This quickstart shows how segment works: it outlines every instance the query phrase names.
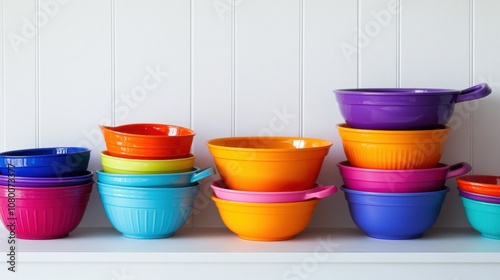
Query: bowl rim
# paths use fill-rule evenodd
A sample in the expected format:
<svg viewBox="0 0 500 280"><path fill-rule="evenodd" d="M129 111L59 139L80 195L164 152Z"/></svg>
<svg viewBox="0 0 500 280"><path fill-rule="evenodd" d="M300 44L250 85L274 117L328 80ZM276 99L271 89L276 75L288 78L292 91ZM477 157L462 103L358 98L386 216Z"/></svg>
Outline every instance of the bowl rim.
<svg viewBox="0 0 500 280"><path fill-rule="evenodd" d="M351 94L366 95L389 96L399 96L401 95L406 96L410 95L422 96L426 96L431 94L440 95L448 94L451 95L460 94L461 90L441 88L410 88L406 87L402 88L379 88L373 87L371 88L350 88L336 89L332 91L336 94Z"/></svg>
<svg viewBox="0 0 500 280"><path fill-rule="evenodd" d="M404 135L421 134L426 134L439 132L442 133L447 133L451 131L451 127L444 125L438 125L437 127L430 129L414 129L398 130L376 129L370 129L354 128L350 126L346 123L338 123L336 126L339 131L351 132L358 133L374 134L391 135L395 135L400 134Z"/></svg>
<svg viewBox="0 0 500 280"><path fill-rule="evenodd" d="M55 146L53 147L47 147L33 148L13 150L5 151L0 154L0 158L37 158L56 157L81 154L92 152L90 148L81 146ZM57 151L59 150L74 150L74 151L62 153L54 153L44 154L36 153L38 154L17 155L13 155L10 153L21 153L32 152Z"/></svg>
<svg viewBox="0 0 500 280"><path fill-rule="evenodd" d="M458 185L462 185L461 184L475 187L476 188L492 189L499 190L500 192L500 176L498 175L476 174L472 175L466 175L458 177L456 179ZM467 179L471 179L474 178L495 178L499 183L497 184L481 183L477 181L469 180Z"/></svg>
<svg viewBox="0 0 500 280"><path fill-rule="evenodd" d="M169 124L155 123L129 123L124 125L113 126L99 125L100 129L112 132L116 134L132 137L132 136L136 137L155 138L169 138L188 137L192 137L196 135L196 132L190 128L178 125ZM142 134L126 132L119 131L114 129L121 128L132 127L134 126L155 126L179 128L187 131L189 134L179 135L172 135L174 136L166 135L154 135Z"/></svg>
<svg viewBox="0 0 500 280"><path fill-rule="evenodd" d="M320 199L316 198L311 199L302 201L288 202L274 202L270 203L256 202L245 202L235 201L222 199L218 197L217 197L215 193L211 193L211 198L215 203L219 202L228 205L240 206L256 208L271 207L273 208L283 206L301 205L306 204L314 204L318 203Z"/></svg>
<svg viewBox="0 0 500 280"><path fill-rule="evenodd" d="M299 152L324 149L332 146L333 142L329 140L320 138L307 137L283 136L235 136L233 137L226 137L216 138L210 139L206 141L206 145L211 148L231 150L238 151L249 151L272 152ZM322 145L316 147L298 148L260 148L248 147L228 146L217 144L215 142L220 142L228 140L238 141L242 142L243 141L258 141L263 139L269 139L274 141L293 140L313 141L322 143Z"/></svg>
<svg viewBox="0 0 500 280"><path fill-rule="evenodd" d="M434 195L445 193L449 193L450 189L447 185L442 187L444 188L436 191L420 192L413 192L391 193L375 192L365 191L355 190L347 188L343 185L339 187L341 188L339 189L347 193L361 195L365 195L381 197L416 197Z"/></svg>
<svg viewBox="0 0 500 280"><path fill-rule="evenodd" d="M106 150L105 150L100 153L100 156L108 159L109 160L125 162L134 163L148 163L148 162L156 164L168 163L181 162L194 160L196 157L195 155L191 153L186 157L179 158L163 159L145 159L129 158L114 156L110 155L108 151Z"/></svg>

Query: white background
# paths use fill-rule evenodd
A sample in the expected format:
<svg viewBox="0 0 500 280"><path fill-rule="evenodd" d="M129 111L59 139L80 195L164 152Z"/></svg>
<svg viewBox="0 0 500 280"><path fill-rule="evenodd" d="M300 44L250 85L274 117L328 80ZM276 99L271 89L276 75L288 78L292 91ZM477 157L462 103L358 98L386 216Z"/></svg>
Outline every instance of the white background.
<svg viewBox="0 0 500 280"><path fill-rule="evenodd" d="M288 135L324 138L334 141L317 183L341 185L336 163L345 159L335 124L343 122L332 90L339 88L374 87L432 87L462 89L486 81L494 90L490 96L479 101L457 104L451 133L447 141L442 162L449 164L465 161L472 164L474 174L499 174L499 153L500 53L500 2L495 0L242 0L110 0L0 0L0 101L0 147L2 151L25 148L59 146L87 146L92 148L91 170L101 169L99 154L105 147L98 124L116 125L139 122L167 123L190 127L197 132L193 149L199 168L214 164L204 142L212 138L243 135ZM313 228L332 228L353 227L343 196L342 192L321 201L309 226ZM210 198L209 183L219 177L205 179L194 213L186 227L224 227ZM446 183L451 187L436 227L468 227L453 179ZM95 189L81 227L110 227Z"/></svg>

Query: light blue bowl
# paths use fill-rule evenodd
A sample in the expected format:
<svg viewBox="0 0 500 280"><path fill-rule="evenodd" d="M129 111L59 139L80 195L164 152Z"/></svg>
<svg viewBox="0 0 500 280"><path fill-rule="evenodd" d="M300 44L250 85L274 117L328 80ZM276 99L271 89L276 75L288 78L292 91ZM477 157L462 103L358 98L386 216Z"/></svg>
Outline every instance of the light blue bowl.
<svg viewBox="0 0 500 280"><path fill-rule="evenodd" d="M472 228L479 232L483 237L494 239L500 239L500 204L483 202L466 198L460 195L459 195L461 199L465 212L468 221Z"/></svg>
<svg viewBox="0 0 500 280"><path fill-rule="evenodd" d="M198 182L198 181L214 174L214 168L210 167L202 169L194 167L192 171L176 173L152 174L121 174L104 172L103 170L96 171L97 177L97 181L107 184L136 187L174 187L183 186Z"/></svg>
<svg viewBox="0 0 500 280"><path fill-rule="evenodd" d="M165 238L173 236L185 223L189 217L199 191L199 183L195 183L185 187L169 188L159 188L127 187L105 184L97 182L98 191L106 214L113 227L124 236L129 238L144 239L150 239Z"/></svg>

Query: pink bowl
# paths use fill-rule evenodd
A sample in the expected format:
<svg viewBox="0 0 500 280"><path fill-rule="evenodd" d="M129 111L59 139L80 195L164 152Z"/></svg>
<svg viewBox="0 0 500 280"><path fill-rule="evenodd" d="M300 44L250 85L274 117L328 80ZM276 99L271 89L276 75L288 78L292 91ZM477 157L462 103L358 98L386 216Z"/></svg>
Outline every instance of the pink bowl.
<svg viewBox="0 0 500 280"><path fill-rule="evenodd" d="M94 181L85 184L65 187L30 188L28 187L0 186L0 214L2 222L8 231L15 231L16 238L23 239L53 239L65 237L78 226L82 219L88 204ZM11 222L15 222L15 227L11 226Z"/></svg>
<svg viewBox="0 0 500 280"><path fill-rule="evenodd" d="M448 165L441 163L434 168L422 169L395 170L372 169L353 167L348 161L344 161L337 164L339 170L344 182L344 186L349 189L361 191L392 193L423 192L435 191L445 189L445 183L447 179L461 176L469 172L472 168L468 163L462 162L452 165Z"/></svg>
<svg viewBox="0 0 500 280"><path fill-rule="evenodd" d="M242 191L230 189L227 186L222 180L218 180L210 184L217 198L225 200L239 202L262 203L279 203L298 202L313 199L320 199L333 194L338 190L336 186L325 186L317 185L311 189L298 191L276 192L266 192L246 191Z"/></svg>

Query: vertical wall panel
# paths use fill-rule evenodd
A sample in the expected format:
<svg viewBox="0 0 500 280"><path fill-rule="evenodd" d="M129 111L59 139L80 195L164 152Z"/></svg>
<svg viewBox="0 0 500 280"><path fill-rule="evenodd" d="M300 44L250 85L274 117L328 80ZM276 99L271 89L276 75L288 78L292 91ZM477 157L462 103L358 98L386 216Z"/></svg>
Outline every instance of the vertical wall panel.
<svg viewBox="0 0 500 280"><path fill-rule="evenodd" d="M331 140L333 144L328 155L325 160L317 183L340 185L342 181L335 163L345 159L340 138L336 129L335 125L343 122L332 90L339 88L352 88L357 86L357 53L351 53L352 48L355 48L357 19L357 6L356 1L345 0L341 1L316 0L312 1L304 1L303 72L303 137L314 137ZM320 201L311 222L311 227L353 226L347 211L343 210L347 206L342 194L337 194Z"/></svg>
<svg viewBox="0 0 500 280"><path fill-rule="evenodd" d="M46 6L41 5L40 13L47 13L49 19L45 27L40 30L39 69L40 118L40 145L45 147L50 146L85 146L92 149L89 170L95 170L100 169L100 153L105 147L98 125L107 122L111 116L111 1L91 0L93 1L75 0L62 4L54 1L50 2L42 1L40 3L52 3ZM81 226L94 226L109 225L108 221L101 218L104 214L96 188L95 188Z"/></svg>
<svg viewBox="0 0 500 280"><path fill-rule="evenodd" d="M151 0L144 1L132 0L116 1L115 35L116 41L115 71L116 75L115 87L116 91L115 100L115 123L119 124L135 122L150 122L167 123L185 126L190 125L190 13L190 1L173 1Z"/></svg>
<svg viewBox="0 0 500 280"><path fill-rule="evenodd" d="M5 35L4 28L4 22L3 20L5 17L3 6L4 6L4 1L0 0L0 13L1 17L0 24L0 33L1 31L0 38L0 99L2 102L0 106L0 151L5 151L5 124L6 126L5 119L5 106L3 102L5 97L4 92L4 83L5 79L4 72L4 43L5 45L4 36Z"/></svg>
<svg viewBox="0 0 500 280"><path fill-rule="evenodd" d="M401 11L401 65L400 82L402 87L431 87L461 89L470 86L470 12L468 0L454 1L450 0L436 1L420 1L402 0ZM445 144L445 150L441 161L448 164L452 164L462 161L471 162L471 139L470 135L471 129L470 118L462 119L459 124L455 119L450 123L451 131ZM448 180L448 184L451 188L436 226L444 226L452 224L466 226L467 224L463 215L457 215L456 210L462 207L457 193L455 180ZM455 106L457 112L461 111L463 103ZM453 7L453 12L450 12L450 7Z"/></svg>
<svg viewBox="0 0 500 280"><path fill-rule="evenodd" d="M300 34L299 25L300 18L299 9L299 0L279 0L275 1L256 0L252 1L241 1L236 10L236 135L299 135L300 103L299 73L301 65L299 59L299 38Z"/></svg>
<svg viewBox="0 0 500 280"><path fill-rule="evenodd" d="M500 115L497 113L500 106L500 58L499 54L500 46L500 22L498 19L498 11L500 11L500 2L492 0L475 0L474 11L474 24L473 35L474 43L473 47L474 53L474 83L479 83L486 82L492 87L493 91L491 95L484 99L472 102L463 111L463 116L467 117L472 113L472 134L473 140L472 145L473 165L475 174L500 174L499 161L500 152L498 148L498 143L500 143L500 133L497 128L500 121Z"/></svg>
<svg viewBox="0 0 500 280"><path fill-rule="evenodd" d="M4 95L3 103L5 119L4 122L5 126L3 130L4 146L6 150L30 148L37 146L37 132L38 128L37 123L38 101L36 83L36 48L38 35L36 28L44 26L35 18L36 2L31 0L4 0L4 11L3 15L4 27L4 59L3 63L4 71Z"/></svg>
<svg viewBox="0 0 500 280"><path fill-rule="evenodd" d="M192 0L192 88L193 128L196 132L193 147L197 166L202 168L215 165L206 145L206 140L222 137L228 137L232 135L233 99L233 60L232 51L234 44L233 30L234 26L234 8L237 2L218 0ZM223 226L216 208L210 197L211 193L210 183L219 178L218 174L201 181L201 189L192 216L194 221L193 225L197 227L206 227Z"/></svg>

